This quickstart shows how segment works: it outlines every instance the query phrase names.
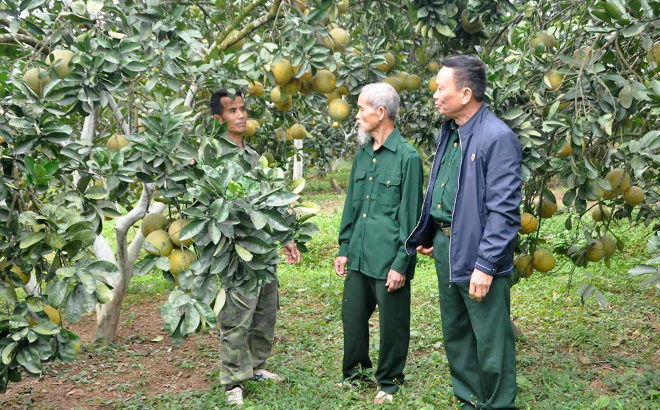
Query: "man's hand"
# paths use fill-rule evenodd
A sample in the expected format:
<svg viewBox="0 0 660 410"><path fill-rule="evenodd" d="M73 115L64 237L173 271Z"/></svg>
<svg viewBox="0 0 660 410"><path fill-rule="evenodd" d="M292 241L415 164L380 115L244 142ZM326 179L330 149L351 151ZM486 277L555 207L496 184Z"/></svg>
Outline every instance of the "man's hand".
<svg viewBox="0 0 660 410"><path fill-rule="evenodd" d="M388 288L388 292L393 292L397 290L405 285L406 276L399 273L392 269L389 269L387 280L385 284Z"/></svg>
<svg viewBox="0 0 660 410"><path fill-rule="evenodd" d="M416 249L418 253L431 257L433 257L433 247L427 248L425 248L421 245L416 248Z"/></svg>
<svg viewBox="0 0 660 410"><path fill-rule="evenodd" d="M477 302L481 302L488 292L493 280L492 276L479 270L475 268L471 276L469 291L469 295L472 300L476 300Z"/></svg>
<svg viewBox="0 0 660 410"><path fill-rule="evenodd" d="M335 259L334 264L334 269L336 274L341 277L346 277L347 271L346 272L346 267L348 260L348 258L344 256L340 256Z"/></svg>
<svg viewBox="0 0 660 410"><path fill-rule="evenodd" d="M301 260L301 256L299 251L297 248L296 244L293 242L283 247L283 248L285 255L286 263L288 264L299 263Z"/></svg>

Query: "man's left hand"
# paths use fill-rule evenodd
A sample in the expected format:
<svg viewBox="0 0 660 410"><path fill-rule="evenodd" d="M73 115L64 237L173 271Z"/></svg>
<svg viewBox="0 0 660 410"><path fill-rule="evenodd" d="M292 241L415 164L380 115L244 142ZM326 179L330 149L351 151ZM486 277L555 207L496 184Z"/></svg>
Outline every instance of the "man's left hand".
<svg viewBox="0 0 660 410"><path fill-rule="evenodd" d="M476 300L477 302L481 302L488 292L493 280L492 276L479 270L475 268L471 276L469 291L469 295L472 300Z"/></svg>
<svg viewBox="0 0 660 410"><path fill-rule="evenodd" d="M296 244L293 242L283 247L283 248L285 255L286 263L288 264L299 263L301 260L301 256L299 251L297 248Z"/></svg>
<svg viewBox="0 0 660 410"><path fill-rule="evenodd" d="M405 285L406 276L399 273L392 269L389 269L387 280L384 286L388 287L388 292L393 292Z"/></svg>

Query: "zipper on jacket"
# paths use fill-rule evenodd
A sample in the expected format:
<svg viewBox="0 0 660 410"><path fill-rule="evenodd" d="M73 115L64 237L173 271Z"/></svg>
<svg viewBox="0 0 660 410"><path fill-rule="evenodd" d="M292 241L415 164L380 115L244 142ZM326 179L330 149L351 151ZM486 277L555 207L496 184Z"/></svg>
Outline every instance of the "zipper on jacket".
<svg viewBox="0 0 660 410"><path fill-rule="evenodd" d="M460 129L457 130L459 141L459 146L461 150L461 154L460 156L461 160L459 166L457 181L456 189L452 209L452 221L451 228L453 231L454 221L454 214L456 206L456 200L460 186L460 178L462 166L463 158L462 145L462 141L460 135ZM449 246L449 288L451 288L453 281L452 271L451 256L451 251L452 235L450 235L449 240L450 241Z"/></svg>

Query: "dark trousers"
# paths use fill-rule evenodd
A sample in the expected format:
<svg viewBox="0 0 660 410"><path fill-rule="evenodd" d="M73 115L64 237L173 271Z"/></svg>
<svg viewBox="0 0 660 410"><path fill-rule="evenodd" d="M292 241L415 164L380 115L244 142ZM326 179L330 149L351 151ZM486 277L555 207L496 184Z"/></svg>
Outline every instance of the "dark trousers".
<svg viewBox="0 0 660 410"><path fill-rule="evenodd" d="M454 394L465 409L497 410L506 409L515 409L516 381L515 341L510 322L510 290L508 277L494 279L487 295L480 303L469 298L469 282L450 283L449 270L449 238L439 231L434 238L434 256L438 279L444 344L449 364Z"/></svg>
<svg viewBox="0 0 660 410"><path fill-rule="evenodd" d="M377 304L379 308L380 345L377 370L375 376L381 390L391 394L395 393L404 382L403 372L407 357L410 333L410 281L396 291L389 293L385 284L386 280L379 280L355 271L349 271L345 280L342 304L342 319L344 334L343 377L349 379L356 376L360 366L364 369L373 368L369 355L369 320Z"/></svg>

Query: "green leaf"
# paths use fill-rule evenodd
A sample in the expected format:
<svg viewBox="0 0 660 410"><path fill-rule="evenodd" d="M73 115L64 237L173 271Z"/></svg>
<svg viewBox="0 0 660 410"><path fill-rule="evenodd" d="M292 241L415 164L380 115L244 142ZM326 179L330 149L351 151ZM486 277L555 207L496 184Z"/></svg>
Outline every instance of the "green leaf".
<svg viewBox="0 0 660 410"><path fill-rule="evenodd" d="M11 342L3 349L1 357L2 359L2 363L7 366L11 364L15 355L15 352L18 346L19 345L15 342Z"/></svg>
<svg viewBox="0 0 660 410"><path fill-rule="evenodd" d="M179 308L172 306L172 304L168 302L167 302L159 307L164 324L164 328L167 333L171 336L175 332L178 327L181 320L182 313Z"/></svg>
<svg viewBox="0 0 660 410"><path fill-rule="evenodd" d="M299 195L288 192L278 192L268 197L265 202L266 206L276 207L285 206L290 204L299 199Z"/></svg>
<svg viewBox="0 0 660 410"><path fill-rule="evenodd" d="M45 232L36 232L30 234L26 237L21 240L20 245L20 249L25 249L39 242L44 238L45 238L46 234Z"/></svg>
<svg viewBox="0 0 660 410"><path fill-rule="evenodd" d="M179 289L175 289L169 296L168 301L172 306L177 308L186 305L190 300L190 296L188 295L184 292Z"/></svg>
<svg viewBox="0 0 660 410"><path fill-rule="evenodd" d="M133 275L141 276L146 274L150 272L155 266L159 257L155 255L148 255L134 265L133 270Z"/></svg>
<svg viewBox="0 0 660 410"><path fill-rule="evenodd" d="M235 244L235 249L239 257L245 261L251 261L253 257L252 253L251 253L246 249L242 246L238 244Z"/></svg>
<svg viewBox="0 0 660 410"><path fill-rule="evenodd" d="M621 90L618 97L620 103L624 108L628 109L632 105L633 99L631 86L628 82Z"/></svg>
<svg viewBox="0 0 660 410"><path fill-rule="evenodd" d="M214 302L214 306L213 311L216 317L220 312L226 302L226 291L222 288L220 288Z"/></svg>
<svg viewBox="0 0 660 410"><path fill-rule="evenodd" d="M179 240L183 241L184 240L195 237L198 234L206 227L207 221L202 219L198 219L196 220L192 220L186 225L181 229L179 236Z"/></svg>
<svg viewBox="0 0 660 410"><path fill-rule="evenodd" d="M93 185L85 192L85 196L89 199L96 200L101 200L106 198L107 197L107 193L106 188L102 187L104 186L99 186Z"/></svg>
<svg viewBox="0 0 660 410"><path fill-rule="evenodd" d="M634 22L634 23L628 26L621 31L624 37L632 37L637 35L644 31L647 27L646 23L643 24L638 22Z"/></svg>
<svg viewBox="0 0 660 410"><path fill-rule="evenodd" d="M15 289L2 283L1 285L0 283L0 298L5 300L8 304L12 305L17 303L17 295Z"/></svg>
<svg viewBox="0 0 660 410"><path fill-rule="evenodd" d="M50 305L56 308L60 306L65 300L68 289L68 280L61 280L57 277L48 283L46 290L48 297L48 301Z"/></svg>
<svg viewBox="0 0 660 410"><path fill-rule="evenodd" d="M33 374L40 374L42 370L41 365L41 360L37 351L32 348L28 346L23 345L18 351L16 355L16 361L26 369L29 372Z"/></svg>
<svg viewBox="0 0 660 410"><path fill-rule="evenodd" d="M521 108L517 107L515 107L508 110L502 114L502 118L506 119L507 120L512 120L517 118L524 114L524 112Z"/></svg>
<svg viewBox="0 0 660 410"><path fill-rule="evenodd" d="M83 312L83 295L84 291L82 285L78 284L69 295L66 300L63 312L65 316L70 322L74 323L78 321L81 317Z"/></svg>
<svg viewBox="0 0 660 410"><path fill-rule="evenodd" d="M217 323L217 316L214 312L207 304L196 301L194 305L201 317L203 323L207 323L211 326L215 326Z"/></svg>
<svg viewBox="0 0 660 410"><path fill-rule="evenodd" d="M42 320L35 325L32 330L36 333L43 335L54 335L60 332L60 328L50 321Z"/></svg>
<svg viewBox="0 0 660 410"><path fill-rule="evenodd" d="M236 239L240 245L235 245L240 246L246 250L252 253L259 254L264 254L268 253L273 250L276 246L271 245L260 239L255 237L246 237L244 238ZM249 260L244 258L243 258L237 250L242 259Z"/></svg>
<svg viewBox="0 0 660 410"><path fill-rule="evenodd" d="M200 316L198 311L194 305L189 304L185 310L183 318L183 322L181 326L181 333L184 335L194 333L200 323Z"/></svg>

